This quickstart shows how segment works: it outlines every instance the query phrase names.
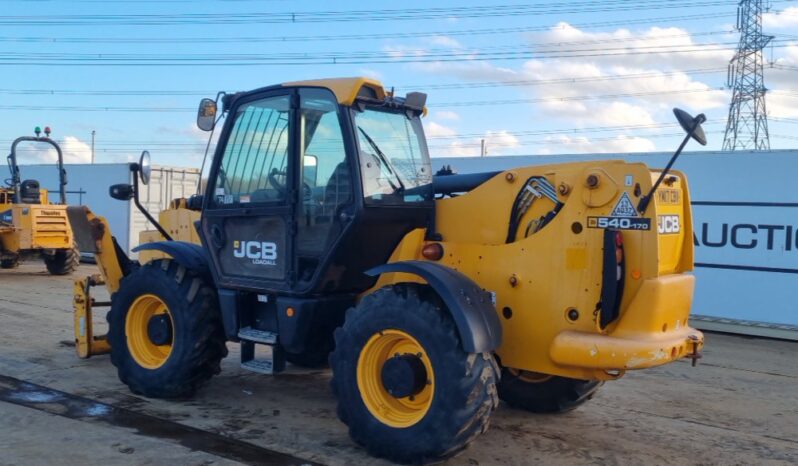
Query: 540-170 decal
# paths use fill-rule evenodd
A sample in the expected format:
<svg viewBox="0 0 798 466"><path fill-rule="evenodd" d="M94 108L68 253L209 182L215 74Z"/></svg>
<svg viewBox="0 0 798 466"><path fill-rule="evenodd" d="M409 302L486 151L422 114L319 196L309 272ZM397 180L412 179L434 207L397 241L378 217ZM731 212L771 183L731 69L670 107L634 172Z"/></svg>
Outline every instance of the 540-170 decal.
<svg viewBox="0 0 798 466"><path fill-rule="evenodd" d="M612 229L627 230L638 230L647 231L651 229L651 221L649 218L631 217L588 217L588 228Z"/></svg>

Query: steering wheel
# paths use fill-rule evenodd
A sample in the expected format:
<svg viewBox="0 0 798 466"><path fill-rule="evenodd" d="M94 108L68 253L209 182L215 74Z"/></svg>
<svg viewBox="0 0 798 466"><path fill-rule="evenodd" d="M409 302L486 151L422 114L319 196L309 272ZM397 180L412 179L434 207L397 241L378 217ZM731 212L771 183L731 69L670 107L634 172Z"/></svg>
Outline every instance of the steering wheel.
<svg viewBox="0 0 798 466"><path fill-rule="evenodd" d="M273 167L268 176L271 185L284 196L287 194L287 190L285 180L287 172ZM305 200L310 200L312 197L312 188L307 182L303 181L303 195ZM281 177L283 181L279 181Z"/></svg>
<svg viewBox="0 0 798 466"><path fill-rule="evenodd" d="M287 173L286 171L283 171L273 167L268 175L268 179L271 185L275 187L281 194L285 195L287 192L285 180ZM279 181L278 177L282 177L283 181Z"/></svg>

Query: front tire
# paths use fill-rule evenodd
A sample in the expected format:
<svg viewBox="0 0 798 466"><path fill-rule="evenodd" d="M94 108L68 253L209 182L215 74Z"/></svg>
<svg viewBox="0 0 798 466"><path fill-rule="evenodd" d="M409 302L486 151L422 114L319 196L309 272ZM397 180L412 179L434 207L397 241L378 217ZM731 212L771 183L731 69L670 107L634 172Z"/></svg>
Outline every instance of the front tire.
<svg viewBox="0 0 798 466"><path fill-rule="evenodd" d="M111 361L117 368L119 378L135 393L154 398L174 398L192 396L201 385L220 372L220 361L228 354L215 290L207 285L201 276L170 260L157 260L140 267L122 280L119 290L113 295L111 309L107 317L109 325L108 337L111 348Z"/></svg>
<svg viewBox="0 0 798 466"><path fill-rule="evenodd" d="M402 463L440 461L455 455L467 447L468 443L488 428L490 415L498 403L496 388L498 368L490 353L469 353L463 350L454 322L446 309L428 288L411 285L399 285L381 289L363 298L357 306L348 311L344 325L335 332L335 349L330 358L333 375L331 384L338 401L338 416L348 427L353 440L366 448L370 454Z"/></svg>
<svg viewBox="0 0 798 466"><path fill-rule="evenodd" d="M536 413L561 413L575 409L591 399L604 382L574 379L563 377L533 373L506 368L502 368L502 376L498 388L499 397L505 402L512 407Z"/></svg>
<svg viewBox="0 0 798 466"><path fill-rule="evenodd" d="M79 251L75 246L71 249L59 249L51 256L45 256L44 259L45 264L48 271L51 275L65 275L73 273L79 267L80 255Z"/></svg>

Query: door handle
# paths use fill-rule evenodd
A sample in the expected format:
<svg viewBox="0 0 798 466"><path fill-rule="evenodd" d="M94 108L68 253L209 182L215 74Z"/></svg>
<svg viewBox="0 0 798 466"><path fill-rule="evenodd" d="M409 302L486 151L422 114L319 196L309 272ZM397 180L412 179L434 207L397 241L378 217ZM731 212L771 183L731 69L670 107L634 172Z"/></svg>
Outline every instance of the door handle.
<svg viewBox="0 0 798 466"><path fill-rule="evenodd" d="M221 227L217 224L212 224L210 228L210 232L211 242L217 249L221 249L224 245L224 233Z"/></svg>

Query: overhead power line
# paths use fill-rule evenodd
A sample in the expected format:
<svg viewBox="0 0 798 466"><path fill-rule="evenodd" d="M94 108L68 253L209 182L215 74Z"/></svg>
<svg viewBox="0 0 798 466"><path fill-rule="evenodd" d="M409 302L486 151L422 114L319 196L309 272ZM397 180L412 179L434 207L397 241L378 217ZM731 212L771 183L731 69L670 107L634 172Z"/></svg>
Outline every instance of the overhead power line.
<svg viewBox="0 0 798 466"><path fill-rule="evenodd" d="M55 66L214 66L218 65L233 66L286 66L364 64L394 63L473 62L496 60L517 60L573 58L596 58L622 56L724 52L733 52L733 48L726 47L732 44L710 44L661 45L624 48L611 48L556 50L546 51L517 49L504 51L495 48L480 50L454 50L446 49L379 51L341 52L317 52L313 55L300 53L250 54L182 54L178 55L160 54L81 54L59 53L22 53L10 52L0 53L0 65ZM790 44L783 43L772 46L776 48L786 47Z"/></svg>
<svg viewBox="0 0 798 466"><path fill-rule="evenodd" d="M472 101L457 101L436 103L431 102L429 106L433 109L459 107L497 106L508 105L553 102L618 99L640 97L650 97L664 95L693 94L722 91L728 89L720 88L692 89L684 89L665 91L653 91L629 93L578 95L527 99L515 99ZM75 105L61 106L39 105L0 105L0 110L54 111L119 112L151 112L155 113L166 112L178 113L183 112L196 112L196 107L160 107L156 106L150 107L126 106L89 106ZM798 97L798 92L786 91L778 91L780 96L793 98Z"/></svg>
<svg viewBox="0 0 798 466"><path fill-rule="evenodd" d="M537 86L555 84L563 84L656 78L685 75L708 74L726 72L726 68L706 68L700 69L665 72L650 72L552 79L516 79L451 83L425 84L403 84L393 86L400 89L416 89L424 91L500 87L504 86L511 87ZM161 96L165 95L174 96L205 96L215 94L219 90L187 90L183 89L163 90L151 89L129 90L109 90L39 89L6 89L0 88L0 94L13 95L52 95L75 96Z"/></svg>
<svg viewBox="0 0 798 466"><path fill-rule="evenodd" d="M653 131L665 128L672 128L676 125L674 121L669 122L633 125L625 125L552 129L546 130L488 130L477 133L460 133L452 135L426 135L427 140L453 140L483 137L488 133L506 132L517 137L535 135L580 135L584 134L627 131ZM188 142L177 140L132 141L128 140L108 140L103 142L103 146L116 147L178 147L199 148L204 149L207 141ZM709 120L706 125L723 124L726 120ZM9 144L14 141L10 139L4 140L0 139L0 145ZM336 142L336 139L329 139Z"/></svg>
<svg viewBox="0 0 798 466"><path fill-rule="evenodd" d="M684 89L668 91L653 91L647 92L565 96L530 99L516 99L473 101L459 101L436 103L431 103L430 108L437 108L505 105L550 102L615 99L648 96L701 93L722 90L721 88L708 88L706 89ZM196 112L196 107L166 107L110 106L94 106L72 105L65 106L45 105L0 105L0 110L66 111L117 112Z"/></svg>
<svg viewBox="0 0 798 466"><path fill-rule="evenodd" d="M638 0L585 0L587 1L536 3L529 4L418 8L323 11L264 12L184 13L117 14L62 14L6 15L0 19L0 24L16 26L76 26L98 24L105 26L116 25L137 25L156 26L179 25L244 24L282 24L336 22L413 21L452 18L475 18L588 13L678 9L720 6L727 6L728 0L676 0L667 2Z"/></svg>
<svg viewBox="0 0 798 466"><path fill-rule="evenodd" d="M162 43L186 44L209 43L260 43L281 42L320 42L366 40L404 39L443 36L466 36L507 34L552 31L558 29L558 25L514 27L446 30L411 32L402 32L326 35L301 35L218 37L154 37L150 36L130 37L59 37L37 36L0 36L0 42L21 43L62 43L66 44L73 43L141 44ZM682 21L705 20L709 18L734 17L727 13L710 14L712 13L651 18L640 18L624 20L568 24L568 26L578 29L584 29L617 26L627 27L631 25ZM707 31L681 35L690 35L695 36L728 34L724 31ZM616 41L629 40L627 38L606 39Z"/></svg>
<svg viewBox="0 0 798 466"><path fill-rule="evenodd" d="M494 147L517 148L539 145L582 145L600 142L615 141L629 141L637 138L634 136L613 136L609 137L574 139L565 137L557 138L547 138L543 139L506 141L496 140L492 141L490 145ZM430 145L429 150L435 151L454 150L465 148L479 148L481 144L479 141L471 142L454 145ZM642 136L638 138L643 139L676 137L683 136L684 132L673 132ZM715 134L722 133L722 131L705 131L706 134Z"/></svg>

